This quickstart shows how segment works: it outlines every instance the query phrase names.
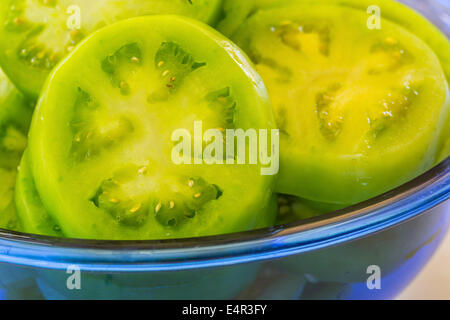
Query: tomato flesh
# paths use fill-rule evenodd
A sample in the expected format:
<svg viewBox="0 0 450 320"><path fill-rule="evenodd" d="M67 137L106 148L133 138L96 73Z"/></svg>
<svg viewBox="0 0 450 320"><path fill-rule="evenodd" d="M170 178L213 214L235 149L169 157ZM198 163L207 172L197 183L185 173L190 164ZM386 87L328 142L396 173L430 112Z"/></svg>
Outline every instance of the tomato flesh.
<svg viewBox="0 0 450 320"><path fill-rule="evenodd" d="M37 98L44 83L51 70L80 42L91 33L106 25L132 17L159 14L176 14L188 16L211 24L215 22L222 0L199 0L195 1L183 0L98 0L94 1L86 0L53 0L49 1L35 0L3 0L0 5L0 20L5 22L0 28L0 64L16 85L20 89L32 98Z"/></svg>
<svg viewBox="0 0 450 320"><path fill-rule="evenodd" d="M27 152L25 152L22 158L19 169L15 190L15 202L18 216L22 226L23 231L27 233L49 236L55 236L62 237L63 235L59 227L44 207L35 186L31 171Z"/></svg>

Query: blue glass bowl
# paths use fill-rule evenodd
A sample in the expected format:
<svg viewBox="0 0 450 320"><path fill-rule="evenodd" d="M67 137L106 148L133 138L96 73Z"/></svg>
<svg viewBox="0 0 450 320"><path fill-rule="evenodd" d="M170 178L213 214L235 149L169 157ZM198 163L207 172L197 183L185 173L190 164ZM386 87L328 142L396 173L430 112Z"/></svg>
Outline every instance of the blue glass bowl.
<svg viewBox="0 0 450 320"><path fill-rule="evenodd" d="M316 218L266 229L215 237L162 241L96 241L42 237L0 230L0 299L236 299L389 299L394 297L416 276L433 254L448 230L450 222L450 157L438 166L414 180L388 193L358 205ZM449 35L450 25L443 15L445 11L438 9L439 0L424 3L419 1L404 1L424 13Z"/></svg>

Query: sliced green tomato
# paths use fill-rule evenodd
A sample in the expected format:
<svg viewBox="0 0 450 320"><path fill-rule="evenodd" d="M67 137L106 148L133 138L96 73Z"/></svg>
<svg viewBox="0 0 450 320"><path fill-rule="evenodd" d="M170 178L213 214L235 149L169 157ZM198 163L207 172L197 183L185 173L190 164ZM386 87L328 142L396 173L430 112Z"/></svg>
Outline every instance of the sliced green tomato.
<svg viewBox="0 0 450 320"><path fill-rule="evenodd" d="M190 19L173 16L156 16L131 19L105 28L90 37L69 56L52 74L36 110L30 136L30 157L36 185L44 206L59 223L65 235L70 237L104 239L161 239L213 235L240 231L272 225L277 211L271 205L274 177L261 175L261 164L228 165L184 164L176 165L171 156L173 148L179 144L171 139L176 130L185 129L194 137L194 121L202 121L203 132L209 129L269 129L275 127L272 109L263 82L238 48L210 27ZM224 146L219 138L217 151Z"/></svg>
<svg viewBox="0 0 450 320"><path fill-rule="evenodd" d="M450 105L447 81L438 59L425 43L401 27L386 20L382 20L383 28L379 30L369 30L366 25L368 14L359 10L334 6L297 6L261 11L252 17L234 39L250 56L255 63L269 90L280 130L281 165L277 188L278 192L295 195L314 201L340 204L357 203L387 191L413 178L428 169L435 163Z"/></svg>
<svg viewBox="0 0 450 320"><path fill-rule="evenodd" d="M431 23L425 18L412 9L399 2L392 0L248 0L244 1L228 0L224 0L223 9L223 16L221 20L218 24L218 29L228 37L232 37L242 32L240 28L246 29L245 21L259 11L267 9L293 5L297 3L301 5L335 5L363 10L365 12L369 12L366 17L369 21L369 17L375 13L372 9L379 7L382 18L389 20L398 24L410 31L419 38L430 46L439 58L449 81L450 79L450 43L447 37Z"/></svg>
<svg viewBox="0 0 450 320"><path fill-rule="evenodd" d="M188 16L209 23L214 23L221 5L221 0L74 0L3 0L0 4L0 20L2 24L0 28L0 64L16 86L32 98L37 98L44 82L52 69L63 58L85 37L94 31L106 25L125 19L137 16L160 14L178 14Z"/></svg>
<svg viewBox="0 0 450 320"><path fill-rule="evenodd" d="M355 8L368 12L367 19L376 12L372 10L377 7L379 8L383 18L395 22L408 30L427 44L435 53L439 59L448 81L450 80L450 42L446 36L437 28L425 18L412 9L399 2L391 0L250 0L244 1L224 0L223 9L223 16L218 25L218 29L227 36L231 37L245 31L247 27L245 21L258 12L258 11L289 6L295 3L313 5L321 4L332 5ZM441 147L440 148L441 152L436 162L438 163L450 156L450 129L446 129L448 133L442 135ZM450 118L445 126L450 127Z"/></svg>
<svg viewBox="0 0 450 320"><path fill-rule="evenodd" d="M14 189L18 165L23 151L26 147L27 141L26 135L31 117L32 109L26 100L11 83L0 69L0 183L0 228L18 231L20 230L20 224L17 218L14 202Z"/></svg>
<svg viewBox="0 0 450 320"><path fill-rule="evenodd" d="M7 170L0 168L0 181L2 182L0 186L0 229L4 229L16 231L20 231L21 227L20 222L17 216L14 204L14 188L15 182L16 172Z"/></svg>
<svg viewBox="0 0 450 320"><path fill-rule="evenodd" d="M35 186L34 180L31 171L27 152L25 152L19 167L15 192L15 202L18 216L24 232L34 234L50 236L57 236L62 237L63 235L60 228L44 207Z"/></svg>

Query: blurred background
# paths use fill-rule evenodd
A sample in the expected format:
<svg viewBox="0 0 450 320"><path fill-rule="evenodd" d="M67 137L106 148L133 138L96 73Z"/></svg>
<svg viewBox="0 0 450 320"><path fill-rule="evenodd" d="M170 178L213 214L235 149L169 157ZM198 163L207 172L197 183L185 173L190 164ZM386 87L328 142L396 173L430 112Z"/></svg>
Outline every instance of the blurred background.
<svg viewBox="0 0 450 320"><path fill-rule="evenodd" d="M430 261L417 277L405 290L397 299L403 299L416 300L420 299L435 300L437 299L442 300L450 300L450 234L448 234L444 242Z"/></svg>

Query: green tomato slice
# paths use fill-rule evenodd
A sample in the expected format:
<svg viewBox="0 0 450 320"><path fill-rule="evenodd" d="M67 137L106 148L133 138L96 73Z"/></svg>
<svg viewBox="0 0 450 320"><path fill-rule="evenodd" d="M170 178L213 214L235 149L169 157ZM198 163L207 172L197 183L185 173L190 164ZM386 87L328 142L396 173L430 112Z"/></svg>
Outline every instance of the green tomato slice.
<svg viewBox="0 0 450 320"><path fill-rule="evenodd" d="M202 165L186 164L176 165L172 160L172 152L177 143L172 140L173 133L184 128L194 137L194 122L202 121L203 131L210 129L270 129L275 127L272 109L264 84L240 49L208 26L190 19L173 16L153 16L132 19L109 26L92 35L69 56L52 74L44 90L33 119L29 147L33 176L44 206L59 224L64 234L69 237L104 239L161 239L213 235L241 231L270 225L275 221L276 208L271 205L274 177L261 175L262 164L223 164Z"/></svg>
<svg viewBox="0 0 450 320"><path fill-rule="evenodd" d="M44 207L35 186L34 180L32 175L27 152L25 152L23 156L19 167L15 191L15 201L17 210L17 214L21 223L24 232L32 234L63 237L63 235L60 228Z"/></svg>
<svg viewBox="0 0 450 320"><path fill-rule="evenodd" d="M29 104L23 96L12 84L0 68L0 182L0 228L17 231L21 229L17 216L14 203L14 189L17 172L17 167L19 164L22 153L26 147L27 141L26 136L32 113L32 109Z"/></svg>
<svg viewBox="0 0 450 320"><path fill-rule="evenodd" d="M262 10L252 16L233 39L250 55L269 90L280 130L281 161L277 192L295 195L314 201L341 204L356 203L386 192L426 171L436 162L440 145L445 133L443 129L449 113L449 95L447 82L439 60L425 43L402 27L386 20L382 20L382 30L368 30L367 25L367 15L365 11L336 6L298 5L278 9Z"/></svg>
<svg viewBox="0 0 450 320"><path fill-rule="evenodd" d="M44 83L51 70L85 37L103 26L125 19L138 16L160 14L176 14L188 16L209 23L215 23L221 4L221 0L78 0L3 0L0 4L0 21L5 21L0 28L0 64L18 88L33 98L37 98Z"/></svg>

